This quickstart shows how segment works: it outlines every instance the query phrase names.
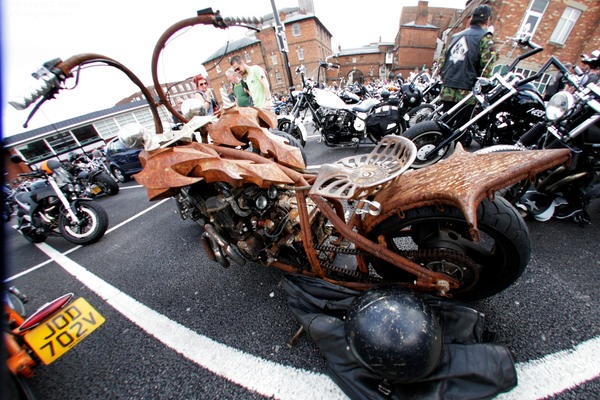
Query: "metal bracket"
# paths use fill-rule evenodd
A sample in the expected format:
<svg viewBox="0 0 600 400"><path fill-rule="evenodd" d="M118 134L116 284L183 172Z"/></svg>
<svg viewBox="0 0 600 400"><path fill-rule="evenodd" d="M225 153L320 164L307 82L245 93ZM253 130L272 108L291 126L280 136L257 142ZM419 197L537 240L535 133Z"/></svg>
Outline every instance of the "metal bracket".
<svg viewBox="0 0 600 400"><path fill-rule="evenodd" d="M365 200L364 199L359 201L358 205L355 211L356 214L360 215L365 214L369 214L375 216L379 215L381 211L381 206L380 202Z"/></svg>

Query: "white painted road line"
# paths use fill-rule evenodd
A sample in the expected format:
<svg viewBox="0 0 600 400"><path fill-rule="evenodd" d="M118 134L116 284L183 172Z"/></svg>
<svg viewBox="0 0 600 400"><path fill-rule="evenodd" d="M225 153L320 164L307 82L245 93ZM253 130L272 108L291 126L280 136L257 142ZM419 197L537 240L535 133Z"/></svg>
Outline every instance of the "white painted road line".
<svg viewBox="0 0 600 400"><path fill-rule="evenodd" d="M101 297L110 305L135 324L164 344L204 368L234 383L265 396L280 399L299 400L303 399L310 400L322 399L326 400L347 399L344 393L328 376L275 363L243 352L239 350L219 343L205 336L201 335L149 308L101 279L45 243L35 244L55 262Z"/></svg>
<svg viewBox="0 0 600 400"><path fill-rule="evenodd" d="M600 376L600 337L596 337L577 345L573 350L566 350L551 354L537 360L517 364L518 380L518 386L510 392L497 397L502 400L533 400L545 398L557 394Z"/></svg>

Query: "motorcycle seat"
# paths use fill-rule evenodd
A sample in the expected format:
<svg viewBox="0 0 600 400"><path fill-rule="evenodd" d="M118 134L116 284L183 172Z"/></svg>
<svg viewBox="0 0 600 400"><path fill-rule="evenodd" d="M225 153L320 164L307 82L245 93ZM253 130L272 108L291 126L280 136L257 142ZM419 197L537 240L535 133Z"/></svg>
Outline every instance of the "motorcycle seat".
<svg viewBox="0 0 600 400"><path fill-rule="evenodd" d="M358 112L365 113L372 109L374 105L378 104L379 102L378 100L374 99L368 99L358 104L356 104L350 105L350 107L353 111Z"/></svg>
<svg viewBox="0 0 600 400"><path fill-rule="evenodd" d="M401 136L393 135L388 135L383 137L371 153L347 157L339 160L333 164L323 164L320 168L316 179L309 193L319 195L327 198L350 199L359 199L365 197L378 190L386 183L400 175L411 166L416 156L416 147L412 141Z"/></svg>

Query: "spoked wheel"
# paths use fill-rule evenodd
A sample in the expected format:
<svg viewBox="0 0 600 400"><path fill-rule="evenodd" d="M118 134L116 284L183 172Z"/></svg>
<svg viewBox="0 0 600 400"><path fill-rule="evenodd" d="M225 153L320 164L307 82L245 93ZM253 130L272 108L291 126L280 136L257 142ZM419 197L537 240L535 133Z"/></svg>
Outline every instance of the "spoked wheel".
<svg viewBox="0 0 600 400"><path fill-rule="evenodd" d="M303 139L301 130L298 126L294 124L291 132L289 132L290 126L293 123L288 119L280 119L278 122L277 130L281 131L290 135L297 140L299 144L303 147L306 145L306 141Z"/></svg>
<svg viewBox="0 0 600 400"><path fill-rule="evenodd" d="M90 201L78 203L76 210L76 214L81 223L71 222L65 212L61 213L59 220L59 230L62 236L71 243L78 244L90 244L99 240L104 234L108 227L108 216L106 212L101 206Z"/></svg>
<svg viewBox="0 0 600 400"><path fill-rule="evenodd" d="M411 127L415 125L424 121L432 120L434 117L434 113L435 107L431 104L426 103L418 106L412 109L408 112L409 120L409 126Z"/></svg>
<svg viewBox="0 0 600 400"><path fill-rule="evenodd" d="M442 212L437 207L424 207L407 211L402 219L396 214L375 227L367 236L371 240L377 242L384 241L388 249L405 256L427 268L450 275L460 281L460 288L449 291L455 300L472 301L489 297L507 288L522 274L530 258L530 239L527 227L517 210L501 197L497 197L494 201L484 200L477 210L478 226L482 239L478 242L472 242L469 232L469 228L461 211L453 207L445 206ZM367 260L384 279L393 281L411 283L415 277L378 258L371 257Z"/></svg>
<svg viewBox="0 0 600 400"><path fill-rule="evenodd" d="M434 164L443 158L449 150L450 144L447 145L434 154L428 155L443 139L443 135L438 125L435 121L425 121L410 128L402 135L412 141L417 146L417 156L411 167L416 169L428 166Z"/></svg>

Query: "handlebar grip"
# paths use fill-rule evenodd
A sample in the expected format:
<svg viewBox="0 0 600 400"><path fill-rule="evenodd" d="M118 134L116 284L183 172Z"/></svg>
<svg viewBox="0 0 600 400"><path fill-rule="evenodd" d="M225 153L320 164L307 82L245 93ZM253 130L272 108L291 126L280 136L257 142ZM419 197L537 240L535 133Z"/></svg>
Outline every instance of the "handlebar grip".
<svg viewBox="0 0 600 400"><path fill-rule="evenodd" d="M18 110L23 110L27 108L41 97L47 95L59 85L59 79L57 75L44 66L35 73L31 74L36 80L33 87L28 91L29 93L23 96L18 97L8 102L13 107Z"/></svg>

